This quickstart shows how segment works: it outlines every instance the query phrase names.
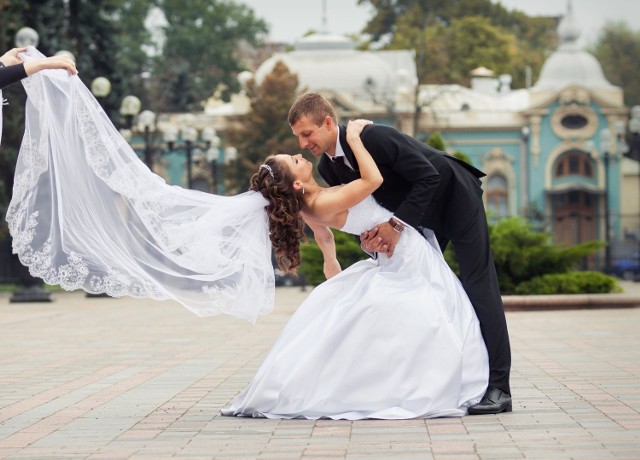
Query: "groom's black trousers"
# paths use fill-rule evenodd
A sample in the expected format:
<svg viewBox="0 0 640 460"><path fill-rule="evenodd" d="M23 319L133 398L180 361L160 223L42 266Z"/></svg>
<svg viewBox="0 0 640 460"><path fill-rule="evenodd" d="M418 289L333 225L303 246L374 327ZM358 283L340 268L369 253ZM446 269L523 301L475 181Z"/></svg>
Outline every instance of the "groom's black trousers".
<svg viewBox="0 0 640 460"><path fill-rule="evenodd" d="M481 331L488 351L490 372L489 386L498 388L511 394L509 382L511 362L511 357L507 325L495 267L489 242L487 220L484 207L481 205L476 207L475 215L465 223L465 228L457 228L450 240L453 245L460 271L460 278L463 286L473 306L480 323ZM437 234L443 252L448 242L447 239Z"/></svg>

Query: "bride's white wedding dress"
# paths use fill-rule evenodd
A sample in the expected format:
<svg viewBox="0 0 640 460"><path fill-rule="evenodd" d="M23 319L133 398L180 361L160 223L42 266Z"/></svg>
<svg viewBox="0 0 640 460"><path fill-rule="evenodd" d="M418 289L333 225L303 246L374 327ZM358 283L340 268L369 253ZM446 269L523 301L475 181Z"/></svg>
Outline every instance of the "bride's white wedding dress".
<svg viewBox="0 0 640 460"><path fill-rule="evenodd" d="M428 243L415 229L408 228L403 232L392 258L380 255L379 262L369 259L357 263L315 288L289 321L252 381L222 414L273 418L398 419L465 415L467 407L479 401L486 389L489 374L487 353L473 309L459 281L447 266L430 231ZM370 197L350 210L343 231L357 235L392 216Z"/></svg>

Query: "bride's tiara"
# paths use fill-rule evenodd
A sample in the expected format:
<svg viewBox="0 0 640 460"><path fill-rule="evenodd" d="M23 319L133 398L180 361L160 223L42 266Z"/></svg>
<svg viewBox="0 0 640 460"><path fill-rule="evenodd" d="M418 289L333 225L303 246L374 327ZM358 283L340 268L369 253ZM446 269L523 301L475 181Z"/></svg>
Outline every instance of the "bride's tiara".
<svg viewBox="0 0 640 460"><path fill-rule="evenodd" d="M274 176L273 172L270 166L265 164L261 164L263 165L260 165L260 169L266 169L269 173L271 175L272 179L275 179Z"/></svg>

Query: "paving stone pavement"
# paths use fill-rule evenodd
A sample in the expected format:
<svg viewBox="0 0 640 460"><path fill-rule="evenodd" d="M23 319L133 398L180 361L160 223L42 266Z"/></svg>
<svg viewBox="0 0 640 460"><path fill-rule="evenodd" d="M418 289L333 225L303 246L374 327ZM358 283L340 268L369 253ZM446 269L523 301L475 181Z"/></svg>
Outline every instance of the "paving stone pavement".
<svg viewBox="0 0 640 460"><path fill-rule="evenodd" d="M198 318L176 303L130 299L88 298L82 293L55 293L53 303L11 304L8 294L0 294L0 459L161 459L165 458L214 459L378 458L385 459L573 459L640 458L640 308L507 312L513 351L512 386L515 410L508 414L445 419L393 421L327 421L243 419L219 416L218 412L249 381L289 316L309 292L294 288L277 288L276 310L253 325L230 317ZM640 284L626 283L626 289L640 291Z"/></svg>

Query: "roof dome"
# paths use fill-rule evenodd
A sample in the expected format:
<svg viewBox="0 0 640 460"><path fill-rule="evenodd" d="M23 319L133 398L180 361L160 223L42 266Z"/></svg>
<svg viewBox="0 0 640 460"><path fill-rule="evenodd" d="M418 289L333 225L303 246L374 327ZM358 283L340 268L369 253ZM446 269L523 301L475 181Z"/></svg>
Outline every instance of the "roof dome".
<svg viewBox="0 0 640 460"><path fill-rule="evenodd" d="M351 42L343 36L324 34L314 34L296 43L296 51L275 54L260 65L255 74L256 81L260 83L268 73L272 71L277 61L281 61L288 67L290 71L297 74L300 88L305 88L311 91L316 91L327 89L354 94L373 94L380 95L391 91L395 88L397 77L396 72L388 62L380 56L372 52L355 50Z"/></svg>
<svg viewBox="0 0 640 460"><path fill-rule="evenodd" d="M336 50L354 49L354 43L346 37L342 35L323 33L314 33L316 34L311 34L298 40L294 44L294 48L297 50L315 50L320 49L327 50L331 49Z"/></svg>
<svg viewBox="0 0 640 460"><path fill-rule="evenodd" d="M559 90L571 84L575 84L590 88L612 88L613 86L605 77L601 66L597 59L591 54L581 48L577 42L580 35L580 30L574 18L570 1L567 13L563 18L558 27L558 32L560 43L557 50L546 60L541 70L540 76L532 90Z"/></svg>
<svg viewBox="0 0 640 460"><path fill-rule="evenodd" d="M483 66L482 66L472 70L470 73L471 77L494 77L494 72L490 69L487 68Z"/></svg>

